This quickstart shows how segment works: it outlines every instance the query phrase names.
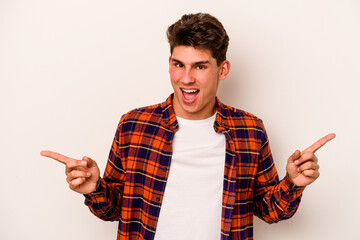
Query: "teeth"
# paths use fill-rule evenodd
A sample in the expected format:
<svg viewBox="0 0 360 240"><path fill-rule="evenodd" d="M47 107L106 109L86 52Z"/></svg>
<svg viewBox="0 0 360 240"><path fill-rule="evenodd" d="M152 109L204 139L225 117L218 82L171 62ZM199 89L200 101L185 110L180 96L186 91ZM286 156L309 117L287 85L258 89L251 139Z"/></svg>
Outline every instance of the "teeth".
<svg viewBox="0 0 360 240"><path fill-rule="evenodd" d="M189 90L183 89L181 90L187 93L194 93L198 91L193 89Z"/></svg>

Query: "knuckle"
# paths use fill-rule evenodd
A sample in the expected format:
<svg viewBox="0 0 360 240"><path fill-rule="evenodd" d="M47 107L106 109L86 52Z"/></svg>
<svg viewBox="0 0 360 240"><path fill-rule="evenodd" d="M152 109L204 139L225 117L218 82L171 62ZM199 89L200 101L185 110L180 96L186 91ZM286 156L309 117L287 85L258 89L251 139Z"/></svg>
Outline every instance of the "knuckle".
<svg viewBox="0 0 360 240"><path fill-rule="evenodd" d="M66 164L66 168L70 168L72 163L72 161L70 159Z"/></svg>
<svg viewBox="0 0 360 240"><path fill-rule="evenodd" d="M72 188L74 187L72 181L70 179L68 182L69 188L73 189Z"/></svg>
<svg viewBox="0 0 360 240"><path fill-rule="evenodd" d="M76 187L78 185L77 181L78 183L78 179L75 179L71 181L71 185L74 187Z"/></svg>
<svg viewBox="0 0 360 240"><path fill-rule="evenodd" d="M313 162L309 162L308 164L308 168L311 169L315 169L316 167L316 166Z"/></svg>
<svg viewBox="0 0 360 240"><path fill-rule="evenodd" d="M304 163L299 167L301 171L307 171L310 167L311 169L311 166L309 162L306 162Z"/></svg>
<svg viewBox="0 0 360 240"><path fill-rule="evenodd" d="M308 161L308 159L312 159L314 155L315 154L311 152L307 152L305 155L305 157Z"/></svg>
<svg viewBox="0 0 360 240"><path fill-rule="evenodd" d="M312 173L313 170L306 170L302 173L304 173L304 175L309 177L313 175L313 171Z"/></svg>
<svg viewBox="0 0 360 240"><path fill-rule="evenodd" d="M71 168L71 164L70 161L65 164L65 168L67 169Z"/></svg>

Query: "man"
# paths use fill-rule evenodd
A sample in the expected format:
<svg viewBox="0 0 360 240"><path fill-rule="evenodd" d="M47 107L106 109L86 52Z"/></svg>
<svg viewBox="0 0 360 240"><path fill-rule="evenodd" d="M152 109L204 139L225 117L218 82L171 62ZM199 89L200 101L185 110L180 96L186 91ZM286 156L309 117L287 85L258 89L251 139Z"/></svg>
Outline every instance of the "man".
<svg viewBox="0 0 360 240"><path fill-rule="evenodd" d="M316 180L319 175L317 159L313 153L336 135L329 134L301 152L297 150L288 158L286 175L280 182L272 157L264 125L260 119L246 112L224 105L215 97L219 83L227 77L230 67L226 54L229 39L221 23L210 14L187 14L168 28L167 34L170 45L169 72L174 93L163 103L133 110L122 117L117 129L103 178L101 178L96 162L87 156L79 160L73 159L54 152L44 151L41 154L66 164L67 181L71 189L84 195L86 204L95 215L104 220L119 220L118 239L154 239L158 240L191 239L253 239L253 214L270 223L290 218L298 208L304 187Z"/></svg>

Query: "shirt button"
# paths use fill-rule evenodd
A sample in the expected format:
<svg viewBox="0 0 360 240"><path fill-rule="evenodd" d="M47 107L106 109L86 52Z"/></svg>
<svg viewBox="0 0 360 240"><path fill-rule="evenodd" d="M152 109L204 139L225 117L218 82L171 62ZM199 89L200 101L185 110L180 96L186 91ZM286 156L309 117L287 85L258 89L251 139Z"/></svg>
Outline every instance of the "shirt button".
<svg viewBox="0 0 360 240"><path fill-rule="evenodd" d="M159 201L160 201L160 197L157 197L156 200Z"/></svg>
<svg viewBox="0 0 360 240"><path fill-rule="evenodd" d="M165 168L161 169L165 172L167 171L167 168L163 167Z"/></svg>

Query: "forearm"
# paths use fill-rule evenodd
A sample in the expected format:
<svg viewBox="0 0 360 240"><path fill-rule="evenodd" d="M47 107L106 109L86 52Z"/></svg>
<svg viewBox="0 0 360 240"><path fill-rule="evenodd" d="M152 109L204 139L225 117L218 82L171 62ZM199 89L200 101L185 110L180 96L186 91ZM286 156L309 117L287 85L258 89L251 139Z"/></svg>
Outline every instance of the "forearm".
<svg viewBox="0 0 360 240"><path fill-rule="evenodd" d="M119 219L121 211L122 192L119 184L114 184L105 182L104 178L100 178L98 187L95 191L89 194L85 194L85 203L93 214L103 220L108 221L114 221Z"/></svg>

